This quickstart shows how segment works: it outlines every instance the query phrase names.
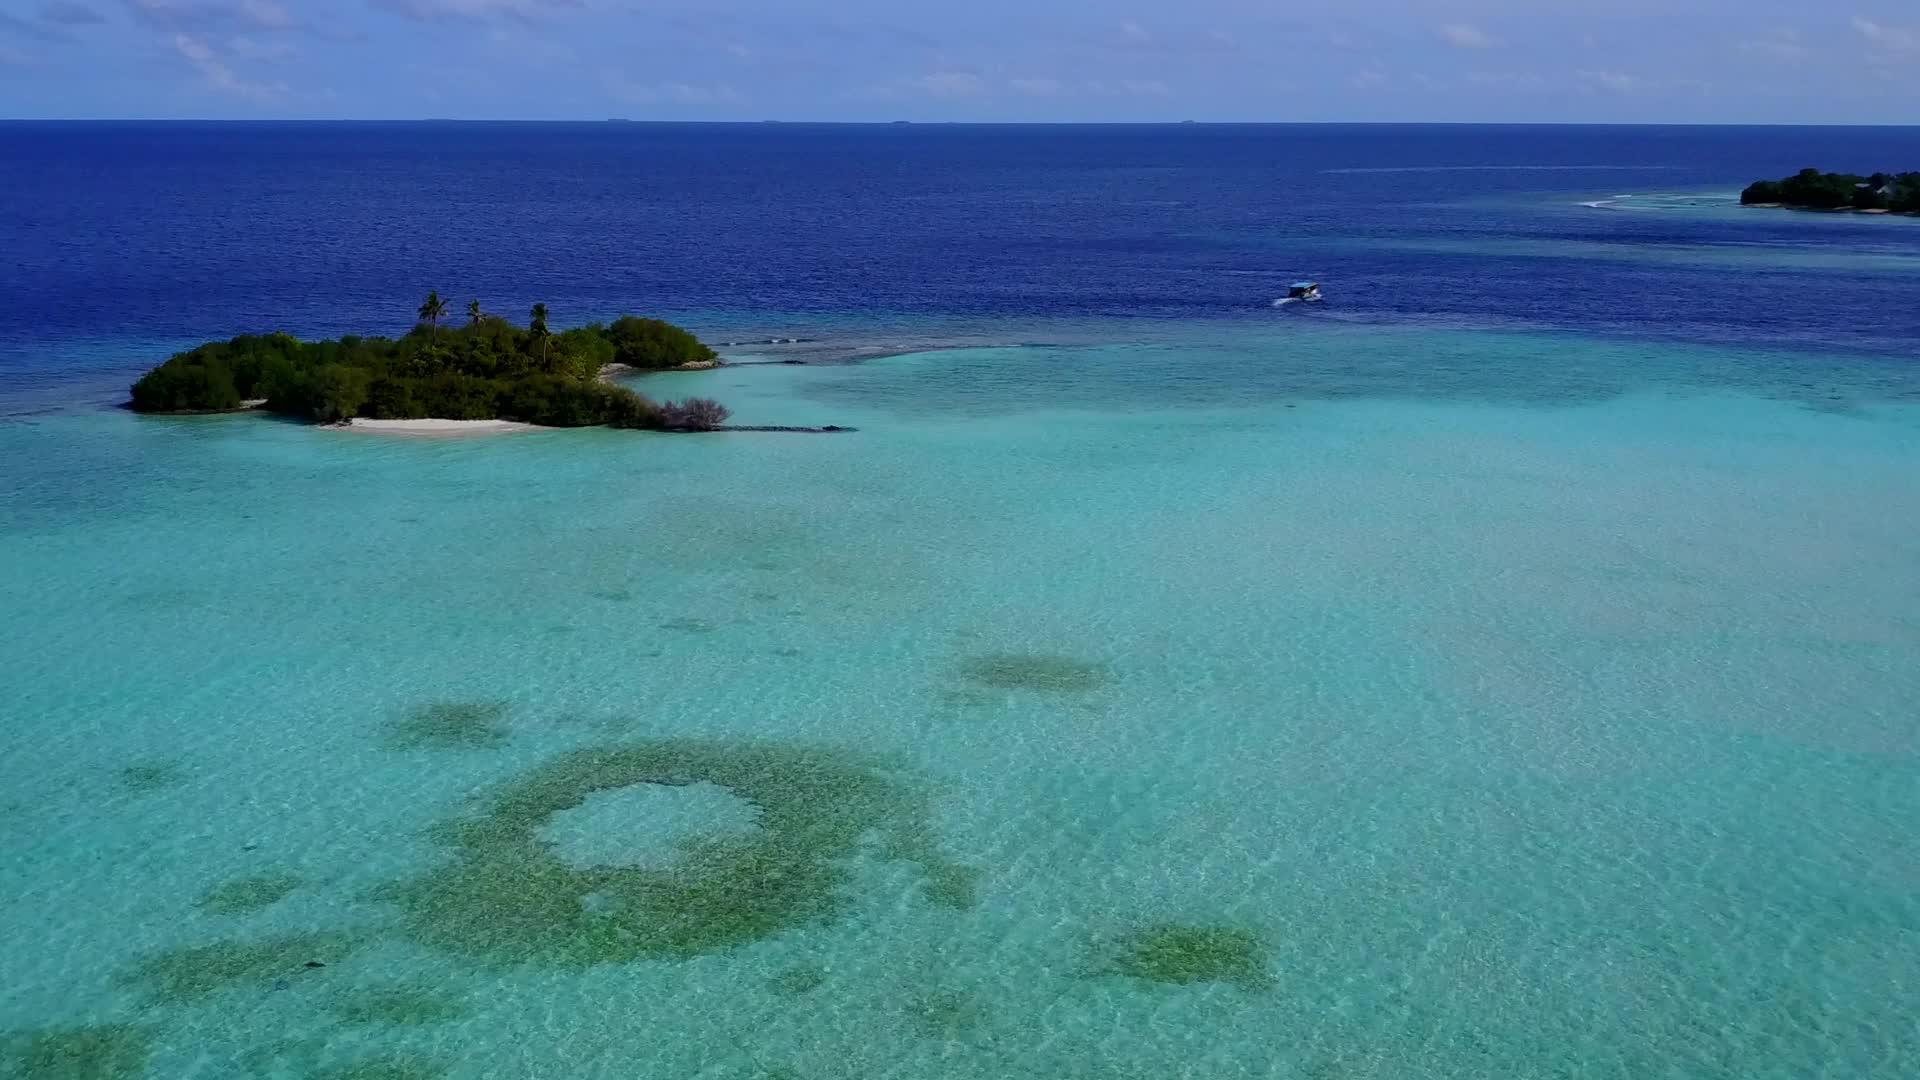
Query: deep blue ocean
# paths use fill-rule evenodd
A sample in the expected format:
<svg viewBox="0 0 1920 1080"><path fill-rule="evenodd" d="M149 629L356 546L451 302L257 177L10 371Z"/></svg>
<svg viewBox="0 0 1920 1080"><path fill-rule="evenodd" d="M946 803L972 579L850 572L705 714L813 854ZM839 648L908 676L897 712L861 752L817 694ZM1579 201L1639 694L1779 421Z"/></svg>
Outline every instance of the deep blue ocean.
<svg viewBox="0 0 1920 1080"><path fill-rule="evenodd" d="M1910 1079L1920 1053L1920 219L1740 208L1741 186L1801 169L1920 169L1920 128L1040 127L747 125L0 123L0 1077L39 1080L479 1080L490 1077L754 1080ZM401 334L426 291L515 317L543 301L557 327L633 312L679 320L719 348L724 367L631 378L640 393L719 398L743 425L843 425L839 435L552 430L416 435L243 416L141 417L119 408L130 380L177 349L243 332ZM1324 304L1275 304L1299 278L1323 284Z"/></svg>
<svg viewBox="0 0 1920 1080"><path fill-rule="evenodd" d="M1323 279L1341 318L1377 323L1550 330L1621 337L1909 355L1920 334L1920 230L1903 223L1820 220L1782 213L1603 213L1577 204L1621 194L1726 192L1806 166L1870 171L1920 159L1920 128L1691 128L1296 126L1051 127L552 124L10 124L0 125L1 367L9 386L138 373L169 345L276 328L303 334L401 332L428 288L514 313L542 300L564 321L642 310L716 329L786 333L822 324L843 332L936 318L1026 328L1061 320L1259 320L1294 278ZM1817 252L1831 242L1868 258L1823 267Z"/></svg>

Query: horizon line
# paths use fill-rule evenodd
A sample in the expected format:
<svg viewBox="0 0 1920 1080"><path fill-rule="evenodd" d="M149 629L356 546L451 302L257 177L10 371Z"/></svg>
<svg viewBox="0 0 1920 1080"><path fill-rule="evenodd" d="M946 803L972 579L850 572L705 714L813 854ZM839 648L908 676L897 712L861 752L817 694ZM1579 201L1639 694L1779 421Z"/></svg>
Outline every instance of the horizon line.
<svg viewBox="0 0 1920 1080"><path fill-rule="evenodd" d="M1800 123L1713 121L1661 122L1613 121L1415 120L913 120L730 119L542 118L421 117L397 118L329 117L168 117L102 116L98 117L0 117L0 124L395 124L482 124L687 126L982 127L1380 127L1639 128L1920 129L1917 123Z"/></svg>

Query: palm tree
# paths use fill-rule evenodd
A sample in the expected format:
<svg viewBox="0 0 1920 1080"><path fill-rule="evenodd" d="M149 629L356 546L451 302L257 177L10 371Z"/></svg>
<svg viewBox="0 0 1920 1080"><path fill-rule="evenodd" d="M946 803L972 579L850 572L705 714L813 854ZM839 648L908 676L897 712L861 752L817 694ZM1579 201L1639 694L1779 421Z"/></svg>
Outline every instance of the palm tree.
<svg viewBox="0 0 1920 1080"><path fill-rule="evenodd" d="M468 304L467 312L470 322L470 326L478 327L483 321L485 317L479 301L475 299Z"/></svg>
<svg viewBox="0 0 1920 1080"><path fill-rule="evenodd" d="M529 330L532 336L541 343L541 362L543 369L546 363L547 343L551 335L548 327L547 316L547 306L543 303L537 303L532 307Z"/></svg>
<svg viewBox="0 0 1920 1080"><path fill-rule="evenodd" d="M437 327L439 319L445 315L447 306L435 290L430 292L418 311L419 318L423 321L428 321L432 326L434 339L437 343Z"/></svg>

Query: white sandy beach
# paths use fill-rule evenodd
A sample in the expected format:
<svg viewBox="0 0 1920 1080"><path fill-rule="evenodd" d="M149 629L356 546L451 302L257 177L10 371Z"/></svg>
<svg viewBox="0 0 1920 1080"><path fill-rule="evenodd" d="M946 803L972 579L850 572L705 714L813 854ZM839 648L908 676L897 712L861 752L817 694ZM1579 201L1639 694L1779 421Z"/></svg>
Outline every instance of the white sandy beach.
<svg viewBox="0 0 1920 1080"><path fill-rule="evenodd" d="M496 419L478 420L462 420L431 418L415 419L374 419L356 418L349 423L322 425L329 430L361 433L424 437L452 437L503 434L544 430L541 426L514 421Z"/></svg>

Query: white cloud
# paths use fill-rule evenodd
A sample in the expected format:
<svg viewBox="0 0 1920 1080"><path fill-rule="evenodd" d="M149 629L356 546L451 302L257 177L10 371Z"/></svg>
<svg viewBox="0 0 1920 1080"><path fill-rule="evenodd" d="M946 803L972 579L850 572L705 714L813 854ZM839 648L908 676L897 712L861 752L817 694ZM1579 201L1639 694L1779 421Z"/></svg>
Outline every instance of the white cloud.
<svg viewBox="0 0 1920 1080"><path fill-rule="evenodd" d="M876 84L866 84L839 91L834 95L836 100L850 102L891 102L900 100L903 96L898 85Z"/></svg>
<svg viewBox="0 0 1920 1080"><path fill-rule="evenodd" d="M1058 80L1050 78L1016 78L1009 81L1009 89L1016 94L1031 97L1047 97L1056 96L1063 92L1066 86Z"/></svg>
<svg viewBox="0 0 1920 1080"><path fill-rule="evenodd" d="M40 18L46 22L73 26L102 23L106 21L104 16L86 5L75 0L52 0L41 7Z"/></svg>
<svg viewBox="0 0 1920 1080"><path fill-rule="evenodd" d="M1437 28L1435 34L1445 43L1456 48L1467 49L1487 49L1495 47L1499 43L1483 30L1473 25L1456 23L1443 25Z"/></svg>
<svg viewBox="0 0 1920 1080"><path fill-rule="evenodd" d="M1160 80L1120 80L1116 81L1090 80L1081 85L1085 92L1091 95L1103 97L1171 97L1174 92L1170 85Z"/></svg>
<svg viewBox="0 0 1920 1080"><path fill-rule="evenodd" d="M543 66L570 65L578 59L576 52L565 44L538 36L523 28L512 30L505 27L496 27L488 32L487 39L493 44L501 47L501 51L520 61Z"/></svg>
<svg viewBox="0 0 1920 1080"><path fill-rule="evenodd" d="M262 29L286 29L292 27L295 21L286 8L275 0L242 0L239 9L241 20Z"/></svg>
<svg viewBox="0 0 1920 1080"><path fill-rule="evenodd" d="M1493 71L1473 71L1466 74L1466 80L1470 85L1514 90L1535 89L1543 87L1545 80L1537 74L1523 72Z"/></svg>
<svg viewBox="0 0 1920 1080"><path fill-rule="evenodd" d="M1796 62L1805 58L1811 52L1802 41L1799 31L1792 29L1780 29L1758 37L1738 42L1736 47L1742 52L1787 62Z"/></svg>
<svg viewBox="0 0 1920 1080"><path fill-rule="evenodd" d="M1884 24L1861 16L1855 16L1852 20L1853 28L1875 46L1889 52L1897 53L1920 52L1920 31L1913 28Z"/></svg>
<svg viewBox="0 0 1920 1080"><path fill-rule="evenodd" d="M236 24L257 30L272 31L290 30L298 26L298 21L284 5L275 0L126 0L134 17L153 25L176 29L192 29Z"/></svg>
<svg viewBox="0 0 1920 1080"><path fill-rule="evenodd" d="M1349 81L1354 88L1364 90L1376 89L1384 86L1390 81L1390 77L1386 71L1377 66L1373 66L1356 72Z"/></svg>
<svg viewBox="0 0 1920 1080"><path fill-rule="evenodd" d="M485 20L508 18L529 22L567 10L579 10L586 6L583 0L373 0L375 6L405 17L421 21L456 19Z"/></svg>
<svg viewBox="0 0 1920 1080"><path fill-rule="evenodd" d="M71 35L63 30L2 11L0 11L0 33L19 34L32 39L51 42L64 42L73 40Z"/></svg>
<svg viewBox="0 0 1920 1080"><path fill-rule="evenodd" d="M987 87L978 75L968 72L952 71L932 72L914 81L916 86L929 95L940 98L957 98L976 97L982 95Z"/></svg>
<svg viewBox="0 0 1920 1080"><path fill-rule="evenodd" d="M1120 25L1121 34L1130 41L1143 44L1153 41L1153 35L1137 22L1127 21Z"/></svg>
<svg viewBox="0 0 1920 1080"><path fill-rule="evenodd" d="M128 7L136 17L158 24L176 24L203 20L200 9L196 6L171 0L127 0Z"/></svg>
<svg viewBox="0 0 1920 1080"><path fill-rule="evenodd" d="M725 84L704 85L681 82L667 82L656 84L635 83L619 72L607 71L602 74L602 84L609 95L625 103L644 106L671 105L694 107L720 107L746 104L747 98L733 87Z"/></svg>
<svg viewBox="0 0 1920 1080"><path fill-rule="evenodd" d="M202 41L185 34L177 34L174 39L175 48L180 54L196 64L205 63L214 60L214 54L211 48Z"/></svg>
<svg viewBox="0 0 1920 1080"><path fill-rule="evenodd" d="M1630 95L1639 93L1648 87L1647 81L1637 76L1612 70L1578 72L1579 79L1589 87L1621 95Z"/></svg>
<svg viewBox="0 0 1920 1080"><path fill-rule="evenodd" d="M176 33L172 41L175 51L200 73L207 85L218 92L256 103L263 103L281 100L288 94L288 87L283 83L265 83L248 80L238 76L214 48L204 40L185 33Z"/></svg>
<svg viewBox="0 0 1920 1080"><path fill-rule="evenodd" d="M227 48L234 56L242 59L262 61L280 61L290 59L297 55L297 50L292 46L283 42L263 42L244 36L236 36L227 42Z"/></svg>

